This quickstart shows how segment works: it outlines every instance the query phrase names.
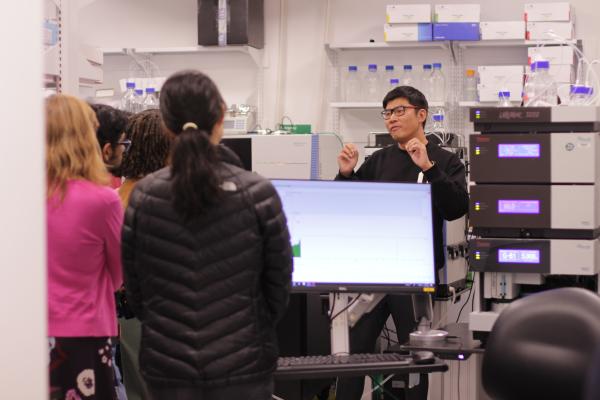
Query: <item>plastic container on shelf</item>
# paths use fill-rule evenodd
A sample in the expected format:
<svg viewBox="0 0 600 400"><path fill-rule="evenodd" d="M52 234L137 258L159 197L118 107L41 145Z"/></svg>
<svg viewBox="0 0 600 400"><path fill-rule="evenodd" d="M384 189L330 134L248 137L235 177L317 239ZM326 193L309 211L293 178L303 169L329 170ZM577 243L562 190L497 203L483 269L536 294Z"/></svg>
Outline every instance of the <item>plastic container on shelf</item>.
<svg viewBox="0 0 600 400"><path fill-rule="evenodd" d="M365 96L365 101L370 102L377 102L381 100L381 88L380 79L377 68L377 64L369 64L367 73L364 80L365 86L364 92Z"/></svg>
<svg viewBox="0 0 600 400"><path fill-rule="evenodd" d="M154 88L150 87L145 89L145 94L146 92L144 99L142 103L142 109L144 110L155 109L159 109L159 104L157 96L156 98L156 93Z"/></svg>
<svg viewBox="0 0 600 400"><path fill-rule="evenodd" d="M477 80L474 69L466 69L466 75L464 87L464 95L463 97L464 101L474 102L478 101Z"/></svg>
<svg viewBox="0 0 600 400"><path fill-rule="evenodd" d="M592 87L587 86L583 85L575 85L571 87L570 94L570 98L569 105L588 105L590 100L592 96L593 91Z"/></svg>
<svg viewBox="0 0 600 400"><path fill-rule="evenodd" d="M383 73L381 89L382 89L382 94L381 98L382 98L386 95L389 90L389 86L391 79L396 79L397 77L395 73L394 66L392 65L386 65L384 70Z"/></svg>
<svg viewBox="0 0 600 400"><path fill-rule="evenodd" d="M404 65L403 68L403 73L400 80L400 85L403 86L410 86L414 87L416 86L414 76L413 77L412 65Z"/></svg>
<svg viewBox="0 0 600 400"><path fill-rule="evenodd" d="M428 134L433 136L439 141L441 145L447 144L448 138L445 127L444 122L444 114L440 113L436 113L432 115L433 125L431 129Z"/></svg>
<svg viewBox="0 0 600 400"><path fill-rule="evenodd" d="M534 94L533 98L530 101L529 106L543 107L554 106L558 104L557 93L557 89L556 84L553 78L549 73L550 65L548 61L537 61L536 66L536 72L532 83L533 87L531 88Z"/></svg>
<svg viewBox="0 0 600 400"><path fill-rule="evenodd" d="M126 90L123 95L120 102L120 109L124 111L130 112L134 112L133 107L134 109L135 95L135 82L126 82Z"/></svg>
<svg viewBox="0 0 600 400"><path fill-rule="evenodd" d="M423 93L425 97L429 100L432 91L430 78L432 73L432 68L431 64L424 64L423 69L421 75L419 79L417 88Z"/></svg>
<svg viewBox="0 0 600 400"><path fill-rule="evenodd" d="M535 88L536 66L536 62L533 62L530 66L530 70L528 74L527 74L525 78L525 82L523 90L523 105L527 107L532 105L531 104L535 96Z"/></svg>
<svg viewBox="0 0 600 400"><path fill-rule="evenodd" d="M446 98L446 83L445 78L442 72L442 63L434 63L432 73L430 77L431 85L431 92L429 100L431 102L445 102Z"/></svg>
<svg viewBox="0 0 600 400"><path fill-rule="evenodd" d="M498 94L498 100L497 107L511 107L512 105L511 101L510 100L510 92L508 91L499 91Z"/></svg>
<svg viewBox="0 0 600 400"><path fill-rule="evenodd" d="M391 78L388 82L387 86L386 87L386 94L390 91L399 86L400 86L400 82L399 79L395 78Z"/></svg>
<svg viewBox="0 0 600 400"><path fill-rule="evenodd" d="M141 89L136 89L134 98L133 105L131 112L136 113L143 111L144 93L145 92Z"/></svg>
<svg viewBox="0 0 600 400"><path fill-rule="evenodd" d="M350 65L348 68L344 84L344 93L343 100L347 102L356 102L361 100L362 93L361 92L361 80L359 76L358 67L354 65Z"/></svg>

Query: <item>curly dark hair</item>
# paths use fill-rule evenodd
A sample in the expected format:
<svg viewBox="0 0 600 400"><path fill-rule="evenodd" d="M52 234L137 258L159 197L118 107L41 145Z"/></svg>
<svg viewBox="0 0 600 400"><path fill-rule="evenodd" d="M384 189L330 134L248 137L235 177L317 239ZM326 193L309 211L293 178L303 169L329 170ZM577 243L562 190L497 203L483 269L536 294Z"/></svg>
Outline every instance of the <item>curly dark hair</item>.
<svg viewBox="0 0 600 400"><path fill-rule="evenodd" d="M131 146L124 157L121 167L121 172L124 177L130 179L141 178L166 166L171 149L171 146L174 138L163 126L159 110L153 110L144 111L131 116L125 128L126 135L132 141Z"/></svg>

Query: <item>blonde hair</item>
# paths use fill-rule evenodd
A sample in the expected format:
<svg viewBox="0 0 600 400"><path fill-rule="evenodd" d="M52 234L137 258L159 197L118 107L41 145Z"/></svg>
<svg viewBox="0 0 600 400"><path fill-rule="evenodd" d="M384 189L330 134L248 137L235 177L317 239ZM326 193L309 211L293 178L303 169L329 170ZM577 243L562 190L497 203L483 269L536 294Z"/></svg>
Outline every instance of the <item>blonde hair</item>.
<svg viewBox="0 0 600 400"><path fill-rule="evenodd" d="M72 96L58 94L50 97L45 102L46 116L46 152L47 192L48 198L58 191L64 197L67 180L72 179L83 179L102 185L109 184L109 176L101 157L101 152L96 136L98 122L92 108L85 102Z"/></svg>

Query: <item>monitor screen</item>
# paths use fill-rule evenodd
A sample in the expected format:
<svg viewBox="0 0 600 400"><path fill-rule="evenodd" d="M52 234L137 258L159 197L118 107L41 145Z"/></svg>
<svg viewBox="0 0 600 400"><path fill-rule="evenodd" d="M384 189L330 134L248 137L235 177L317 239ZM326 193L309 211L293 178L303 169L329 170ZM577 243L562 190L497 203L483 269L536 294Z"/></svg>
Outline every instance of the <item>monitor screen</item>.
<svg viewBox="0 0 600 400"><path fill-rule="evenodd" d="M298 292L325 291L369 292L431 292L435 286L435 278L431 188L428 184L329 181L272 180L281 199L288 223L294 258L293 289Z"/></svg>

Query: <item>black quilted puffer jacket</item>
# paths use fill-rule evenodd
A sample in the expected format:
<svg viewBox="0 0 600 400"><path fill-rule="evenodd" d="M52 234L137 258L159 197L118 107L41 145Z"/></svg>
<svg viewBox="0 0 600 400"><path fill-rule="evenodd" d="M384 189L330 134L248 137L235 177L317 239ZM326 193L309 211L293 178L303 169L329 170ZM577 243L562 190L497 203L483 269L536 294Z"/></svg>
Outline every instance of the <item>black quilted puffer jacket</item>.
<svg viewBox="0 0 600 400"><path fill-rule="evenodd" d="M267 378L275 368L278 354L275 324L285 311L288 302L292 268L292 256L288 230L279 197L269 181L236 165L240 160L222 150L222 162L217 170L222 179L223 197L220 203L195 220L185 221L173 209L169 168L162 169L137 183L127 207L122 237L123 263L129 305L142 322L142 338L140 356L141 371L146 380L155 384L182 386L222 386L233 383L244 383Z"/></svg>

